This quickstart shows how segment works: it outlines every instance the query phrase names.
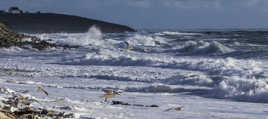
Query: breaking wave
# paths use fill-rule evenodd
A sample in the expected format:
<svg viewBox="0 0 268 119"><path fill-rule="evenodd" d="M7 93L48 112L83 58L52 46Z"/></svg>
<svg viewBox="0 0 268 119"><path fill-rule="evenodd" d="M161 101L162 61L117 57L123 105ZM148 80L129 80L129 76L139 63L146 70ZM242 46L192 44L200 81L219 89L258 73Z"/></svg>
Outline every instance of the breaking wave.
<svg viewBox="0 0 268 119"><path fill-rule="evenodd" d="M209 42L201 41L188 41L184 43L182 47L180 46L182 48L177 49L177 51L185 53L197 54L201 55L212 54L222 54L229 53L235 51L235 50L226 46L225 46L222 44L216 41Z"/></svg>
<svg viewBox="0 0 268 119"><path fill-rule="evenodd" d="M200 33L193 33L179 32L165 31L164 32L156 33L154 34L157 35L187 35L185 36L190 35L188 36L197 35L203 35Z"/></svg>
<svg viewBox="0 0 268 119"><path fill-rule="evenodd" d="M71 60L63 62L63 64L84 65L108 65L131 66L142 66L159 67L176 69L180 69L198 71L206 72L210 74L218 75L239 76L256 77L260 77L264 71L260 68L261 64L260 62L252 60L242 60L231 58L220 58L216 59L212 58L196 58L198 59L186 57L182 58L176 57L164 56L160 57L156 55L145 55L140 53L120 51L115 52L110 50L101 50L96 53L88 53L83 57L75 58Z"/></svg>
<svg viewBox="0 0 268 119"><path fill-rule="evenodd" d="M127 43L128 41L131 45L136 46L156 46L162 44L166 44L167 42L165 38L157 36L150 36L137 34L132 37L130 37L127 39Z"/></svg>
<svg viewBox="0 0 268 119"><path fill-rule="evenodd" d="M85 49L72 57L62 58L58 64L67 65L76 65L87 66L92 65L106 67L116 66L117 67L123 67L134 66L138 71L140 67L155 68L162 71L163 69L176 70L188 73L179 73L175 75L171 75L164 78L150 78L150 80L145 83L160 83L165 85L137 87L128 87L124 90L131 92L147 92L160 93L165 92L170 93L202 91L197 89L173 88L171 87L180 85L187 86L206 87L207 95L214 98L223 98L246 101L259 102L267 102L268 94L268 82L265 70L263 66L264 64L262 60L252 58L250 59L234 58L229 54L236 53L240 53L239 47L247 49L245 52L258 46L251 46L245 42L241 42L238 40L231 41L231 38L200 38L200 36L206 34L194 33L190 33L172 32L168 31L148 34L138 33L129 34L124 36L113 34L115 36L109 37L101 32L95 27L90 28L88 33L78 34L40 34L41 39L54 39L51 42L62 44L76 45L81 46ZM118 74L118 76L112 76L102 75L94 76L90 75L87 77L107 80L130 81L135 81L136 78L141 76L134 77L133 75L121 76L123 74ZM136 49L154 48L160 50L164 49L163 52L142 52ZM132 49L127 49L126 41ZM190 38L185 38L180 36L193 36ZM93 47L98 50L92 50L88 47ZM154 77L152 74L148 77ZM145 81L142 77L140 80ZM198 34L199 37L195 38Z"/></svg>
<svg viewBox="0 0 268 119"><path fill-rule="evenodd" d="M89 29L87 33L75 33L71 34L65 33L45 34L41 34L37 35L41 40L53 39L53 41L49 41L58 44L64 45L79 46L84 46L95 45L100 46L104 44L104 41L102 39L103 35L102 32L96 27L94 26L90 28Z"/></svg>
<svg viewBox="0 0 268 119"><path fill-rule="evenodd" d="M221 98L227 98L239 100L244 101L263 102L268 102L267 100L268 96L268 87L267 80L263 79L256 79L252 78L250 79L238 77L229 77L225 79L224 79L219 85L215 90L216 91L215 96Z"/></svg>

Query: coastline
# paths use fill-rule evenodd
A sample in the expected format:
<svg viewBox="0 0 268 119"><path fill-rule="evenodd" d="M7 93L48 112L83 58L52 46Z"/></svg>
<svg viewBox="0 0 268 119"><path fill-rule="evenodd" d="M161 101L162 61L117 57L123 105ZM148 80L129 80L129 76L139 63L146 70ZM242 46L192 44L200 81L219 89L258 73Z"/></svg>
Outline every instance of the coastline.
<svg viewBox="0 0 268 119"><path fill-rule="evenodd" d="M134 29L127 26L111 23L82 17L70 15L51 13L24 13L20 14L4 13L0 13L0 23L4 24L13 30L17 32L28 33L80 33L87 32L89 28L93 26L97 27L104 33L110 33L129 32L135 32L135 30Z"/></svg>

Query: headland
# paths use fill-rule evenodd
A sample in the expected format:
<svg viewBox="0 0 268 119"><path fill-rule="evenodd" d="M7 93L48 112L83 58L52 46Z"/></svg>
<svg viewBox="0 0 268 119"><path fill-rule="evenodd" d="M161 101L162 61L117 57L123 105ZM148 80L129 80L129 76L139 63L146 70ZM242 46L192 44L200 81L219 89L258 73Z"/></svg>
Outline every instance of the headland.
<svg viewBox="0 0 268 119"><path fill-rule="evenodd" d="M111 23L98 20L91 19L77 16L53 13L43 13L39 12L35 13L24 13L16 7L12 7L8 12L3 12L5 11L0 12L0 23L4 24L13 30L17 32L30 33L63 33L61 32L68 33L80 33L87 32L90 27L94 26L99 28L102 32L107 33L129 32L134 32L135 30L127 26Z"/></svg>

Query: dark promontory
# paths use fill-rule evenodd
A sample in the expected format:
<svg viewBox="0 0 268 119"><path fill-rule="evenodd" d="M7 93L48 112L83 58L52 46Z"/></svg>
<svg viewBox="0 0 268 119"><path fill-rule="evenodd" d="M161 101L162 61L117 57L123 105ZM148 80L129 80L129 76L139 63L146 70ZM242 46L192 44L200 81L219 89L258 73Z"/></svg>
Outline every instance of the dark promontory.
<svg viewBox="0 0 268 119"><path fill-rule="evenodd" d="M17 14L5 12L0 13L0 23L4 23L7 26L13 30L17 32L30 33L58 33L62 32L69 33L78 33L87 32L90 27L95 26L99 28L102 32L107 33L129 32L134 32L135 30L127 26L100 21L81 17L77 16L68 15L51 13L21 13Z"/></svg>
<svg viewBox="0 0 268 119"><path fill-rule="evenodd" d="M40 40L39 38L33 36L29 36L24 34L19 34L9 29L3 24L0 23L0 48L8 48L14 46L26 49L33 48L40 50L42 50L50 48L65 48L63 49L70 48L77 48L77 46L59 45L55 45L57 44L50 43L44 40ZM25 40L26 39L28 40Z"/></svg>

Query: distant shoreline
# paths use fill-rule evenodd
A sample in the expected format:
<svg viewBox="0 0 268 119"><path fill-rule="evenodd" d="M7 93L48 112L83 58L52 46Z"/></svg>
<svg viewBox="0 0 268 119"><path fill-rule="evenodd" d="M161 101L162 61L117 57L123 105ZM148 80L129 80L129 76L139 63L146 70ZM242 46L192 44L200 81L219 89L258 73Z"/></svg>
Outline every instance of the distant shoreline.
<svg viewBox="0 0 268 119"><path fill-rule="evenodd" d="M131 32L135 32L135 30L134 29L127 26L111 23L98 20L90 19L82 17L70 15L51 13L28 13L16 14L8 13L4 12L6 13L0 13L0 23L4 24L13 30L17 32L30 33L80 33L87 32L90 27L95 26L99 28L102 32L107 33Z"/></svg>

